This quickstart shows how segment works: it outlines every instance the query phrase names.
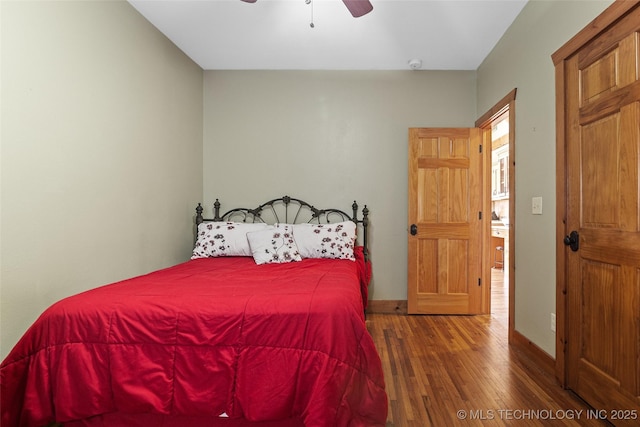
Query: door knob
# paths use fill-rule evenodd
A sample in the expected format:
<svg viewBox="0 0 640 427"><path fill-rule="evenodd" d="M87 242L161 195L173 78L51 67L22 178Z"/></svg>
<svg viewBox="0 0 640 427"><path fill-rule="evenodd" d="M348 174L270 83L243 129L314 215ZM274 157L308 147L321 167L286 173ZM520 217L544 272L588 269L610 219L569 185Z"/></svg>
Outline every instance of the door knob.
<svg viewBox="0 0 640 427"><path fill-rule="evenodd" d="M412 235L416 235L417 233L417 226L416 224L412 224L410 227L410 234Z"/></svg>
<svg viewBox="0 0 640 427"><path fill-rule="evenodd" d="M579 234L578 232L574 230L569 235L565 236L564 240L564 244L570 247L573 252L578 251L579 247Z"/></svg>

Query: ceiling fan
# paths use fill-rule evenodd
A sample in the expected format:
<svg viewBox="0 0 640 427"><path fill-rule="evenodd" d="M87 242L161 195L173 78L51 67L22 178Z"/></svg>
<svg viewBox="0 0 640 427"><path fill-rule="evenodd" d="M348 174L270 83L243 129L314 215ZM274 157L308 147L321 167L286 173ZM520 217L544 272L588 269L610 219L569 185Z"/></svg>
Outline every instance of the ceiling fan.
<svg viewBox="0 0 640 427"><path fill-rule="evenodd" d="M352 15L354 17L359 17L364 15L372 11L373 7L369 0L342 0L345 5ZM250 3L254 3L258 0L241 0Z"/></svg>

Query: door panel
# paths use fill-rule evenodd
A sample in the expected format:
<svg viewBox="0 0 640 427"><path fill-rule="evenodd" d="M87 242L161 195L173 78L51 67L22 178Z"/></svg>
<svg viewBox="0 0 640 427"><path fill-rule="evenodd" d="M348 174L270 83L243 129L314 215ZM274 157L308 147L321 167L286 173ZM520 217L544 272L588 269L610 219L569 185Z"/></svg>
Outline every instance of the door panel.
<svg viewBox="0 0 640 427"><path fill-rule="evenodd" d="M411 128L409 132L409 224L417 225L417 234L409 235L408 312L415 314L468 314L481 313L484 288L481 283L482 235L482 222L480 215L484 191L482 186L481 129L464 129Z"/></svg>
<svg viewBox="0 0 640 427"><path fill-rule="evenodd" d="M640 101L620 107L620 112L585 126L573 136L580 147L580 159L569 159L570 170L576 175L570 180L569 193L579 195L573 199L576 206L569 211L582 214L571 218L568 223L578 223L577 229L580 235L580 249L568 256L569 270L578 273L567 277L568 297L570 308L567 319L569 328L567 376L568 385L594 407L607 410L624 409L637 410L640 418L640 366L638 357L640 350L640 237L638 198L638 146L640 142Z"/></svg>
<svg viewBox="0 0 640 427"><path fill-rule="evenodd" d="M567 201L565 234L574 230L579 233L579 250L565 249L566 317L566 384L596 409L636 411L634 420L609 420L618 425L637 425L640 411L640 187L638 178L640 146L640 7L607 32L593 40L563 63L566 80L565 94L566 152L565 169Z"/></svg>

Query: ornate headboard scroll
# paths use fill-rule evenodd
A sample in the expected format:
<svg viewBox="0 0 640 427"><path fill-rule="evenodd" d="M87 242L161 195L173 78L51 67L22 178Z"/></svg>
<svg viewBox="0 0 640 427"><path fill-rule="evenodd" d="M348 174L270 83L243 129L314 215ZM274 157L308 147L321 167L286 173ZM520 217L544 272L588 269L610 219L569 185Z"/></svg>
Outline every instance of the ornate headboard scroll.
<svg viewBox="0 0 640 427"><path fill-rule="evenodd" d="M305 201L287 196L283 196L266 202L253 209L247 208L234 208L220 215L221 204L217 198L214 204L214 218L208 219L203 217L203 206L199 203L196 209L196 228L201 222L214 221L259 222L272 224L277 223L323 223L340 222L350 220L362 227L362 243L366 260L368 256L367 235L369 209L365 205L362 211L362 219L358 218L359 205L354 201L352 205L352 216L341 210L333 208L327 209L318 209Z"/></svg>

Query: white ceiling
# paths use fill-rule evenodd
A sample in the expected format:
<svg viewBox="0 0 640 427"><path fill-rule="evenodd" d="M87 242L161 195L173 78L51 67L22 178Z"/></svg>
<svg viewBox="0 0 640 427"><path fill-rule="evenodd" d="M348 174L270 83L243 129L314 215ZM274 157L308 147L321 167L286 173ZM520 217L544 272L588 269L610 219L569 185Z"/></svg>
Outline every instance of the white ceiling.
<svg viewBox="0 0 640 427"><path fill-rule="evenodd" d="M422 60L422 70L476 70L525 5L528 0L370 0L374 8L372 12L359 18L353 18L341 0L312 0L311 5L302 0L259 0L255 3L247 3L240 0L128 0L134 7L193 60L205 70L283 70L407 70L411 59Z"/></svg>

